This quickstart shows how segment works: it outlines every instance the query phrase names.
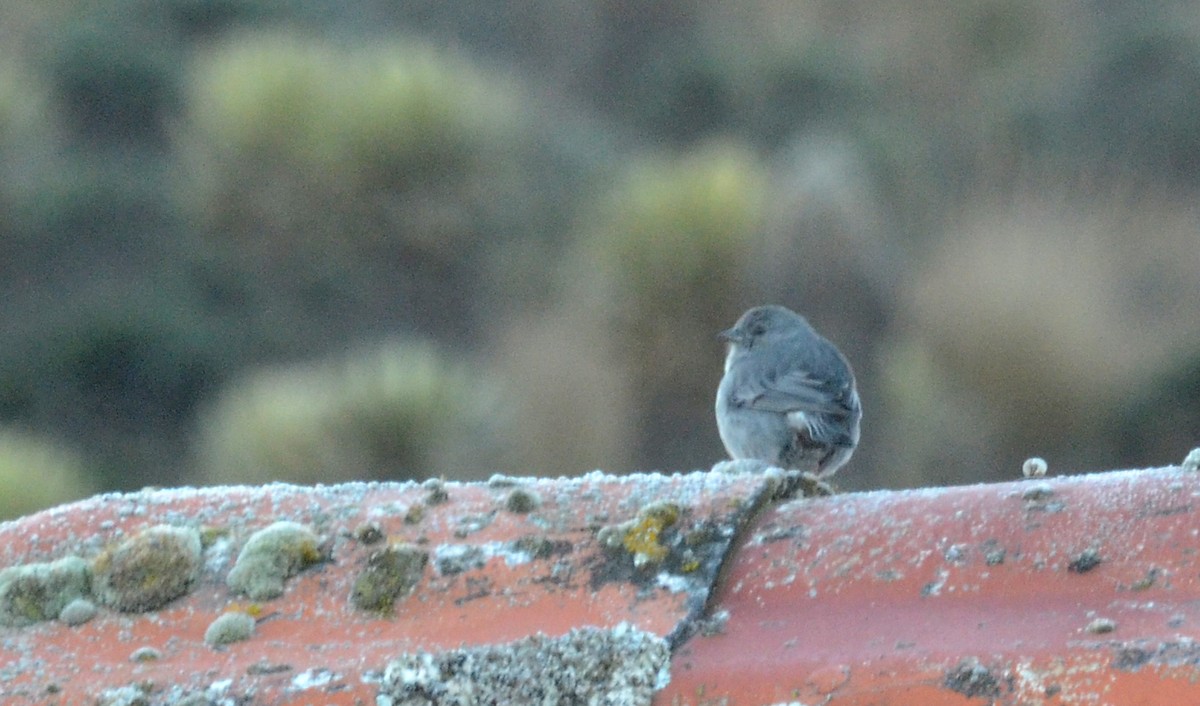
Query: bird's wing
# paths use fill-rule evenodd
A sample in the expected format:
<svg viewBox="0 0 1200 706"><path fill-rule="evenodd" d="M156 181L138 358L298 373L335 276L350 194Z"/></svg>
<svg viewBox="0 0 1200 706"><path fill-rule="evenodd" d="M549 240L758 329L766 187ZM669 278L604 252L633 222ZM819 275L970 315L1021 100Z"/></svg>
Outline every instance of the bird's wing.
<svg viewBox="0 0 1200 706"><path fill-rule="evenodd" d="M796 412L847 417L851 412L850 380L838 381L823 380L816 378L803 368L794 367L780 373L764 376L759 380L747 380L738 389L735 399L735 404L753 409L788 414Z"/></svg>

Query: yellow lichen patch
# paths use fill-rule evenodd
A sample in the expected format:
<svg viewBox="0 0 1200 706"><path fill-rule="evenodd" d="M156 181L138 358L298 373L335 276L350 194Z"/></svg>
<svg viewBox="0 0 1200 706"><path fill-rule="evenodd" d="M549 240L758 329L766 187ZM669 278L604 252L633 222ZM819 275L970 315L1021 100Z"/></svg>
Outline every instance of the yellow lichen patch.
<svg viewBox="0 0 1200 706"><path fill-rule="evenodd" d="M229 605L227 612L239 612L244 613L256 619L262 617L264 612L263 605L255 602L242 604L243 603L235 602Z"/></svg>
<svg viewBox="0 0 1200 706"><path fill-rule="evenodd" d="M651 563L656 564L664 560L670 550L659 541L663 531L678 521L680 513L679 505L664 502L651 504L642 508L637 517L624 533L623 545L634 557L635 565L640 566Z"/></svg>

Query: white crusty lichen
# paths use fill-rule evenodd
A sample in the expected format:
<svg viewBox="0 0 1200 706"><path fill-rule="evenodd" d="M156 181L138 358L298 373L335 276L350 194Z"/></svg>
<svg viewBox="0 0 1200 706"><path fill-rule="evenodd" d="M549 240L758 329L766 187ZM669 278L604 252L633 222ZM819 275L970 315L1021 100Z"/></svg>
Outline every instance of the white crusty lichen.
<svg viewBox="0 0 1200 706"><path fill-rule="evenodd" d="M407 653L387 665L377 700L378 706L465 706L482 703L544 704L573 703L615 706L646 706L656 690L663 688L669 680L670 649L663 638L623 623L612 629L586 628L573 630L561 637L548 637L540 634L505 644L440 651Z"/></svg>

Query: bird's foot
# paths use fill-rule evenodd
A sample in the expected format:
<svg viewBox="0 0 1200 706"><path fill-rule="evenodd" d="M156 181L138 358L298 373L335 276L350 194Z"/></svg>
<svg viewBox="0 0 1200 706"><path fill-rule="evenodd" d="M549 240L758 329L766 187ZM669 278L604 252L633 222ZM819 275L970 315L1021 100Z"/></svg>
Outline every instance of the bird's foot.
<svg viewBox="0 0 1200 706"><path fill-rule="evenodd" d="M825 497L835 495L838 491L833 485L814 473L806 471L802 471L798 475L796 488L800 496L805 497Z"/></svg>

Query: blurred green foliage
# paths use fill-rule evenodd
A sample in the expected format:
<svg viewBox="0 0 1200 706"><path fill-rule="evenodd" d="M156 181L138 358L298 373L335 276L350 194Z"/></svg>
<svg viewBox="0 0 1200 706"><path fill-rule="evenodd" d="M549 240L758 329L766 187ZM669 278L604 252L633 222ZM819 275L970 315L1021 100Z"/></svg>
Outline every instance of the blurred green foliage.
<svg viewBox="0 0 1200 706"><path fill-rule="evenodd" d="M563 301L588 303L575 313L606 333L611 360L631 383L632 397L620 413L631 417L636 456L653 467L666 467L711 436L712 361L717 350L715 332L729 326L745 300L744 274L754 241L763 224L768 172L751 149L731 143L711 143L684 154L652 156L635 161L585 213L572 263L566 267L573 283Z"/></svg>
<svg viewBox="0 0 1200 706"><path fill-rule="evenodd" d="M711 302L714 290L735 294L737 273L762 222L768 174L751 150L732 144L710 144L677 157L645 158L631 165L593 208L582 227L579 266L583 269L597 269L613 310L627 323L637 318L644 329L663 322L655 307L672 307L681 313L696 309L695 302Z"/></svg>
<svg viewBox="0 0 1200 706"><path fill-rule="evenodd" d="M0 367L0 424L69 445L71 462L104 488L284 478L306 480L706 467L723 455L710 411L723 353L714 336L748 306L772 300L801 310L850 355L866 407L862 446L840 480L851 489L1015 477L1025 456L1041 455L1058 471L1175 462L1194 444L1200 289L1193 284L1200 184L1200 10L1185 3L1106 5L972 0L951 4L598 2L535 0L518 4L299 0L18 0L0 5Z"/></svg>
<svg viewBox="0 0 1200 706"><path fill-rule="evenodd" d="M54 505L82 498L98 490L98 484L87 472L86 465L77 451L55 441L11 428L2 428L0 432L0 488L5 489L0 495L0 520L10 519Z"/></svg>
<svg viewBox="0 0 1200 706"><path fill-rule="evenodd" d="M194 70L189 114L199 142L220 151L219 159L270 162L284 168L310 172L345 190L386 186L398 189L463 173L490 145L509 134L512 109L508 93L464 60L420 42L393 41L349 48L293 34L240 35L210 53Z"/></svg>
<svg viewBox="0 0 1200 706"><path fill-rule="evenodd" d="M397 478L423 478L435 470L461 477L482 478L496 471L487 465L504 443L505 418L493 383L464 364L452 363L428 344L394 341L355 351L339 360L260 371L237 380L211 404L201 417L199 451L204 482L219 484L280 481L308 483Z"/></svg>

